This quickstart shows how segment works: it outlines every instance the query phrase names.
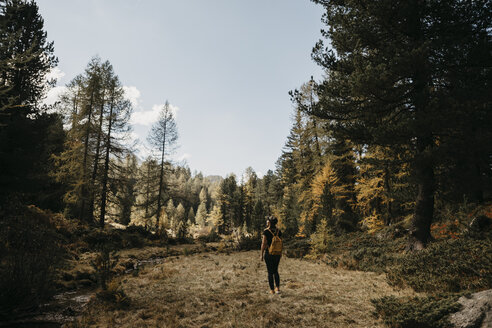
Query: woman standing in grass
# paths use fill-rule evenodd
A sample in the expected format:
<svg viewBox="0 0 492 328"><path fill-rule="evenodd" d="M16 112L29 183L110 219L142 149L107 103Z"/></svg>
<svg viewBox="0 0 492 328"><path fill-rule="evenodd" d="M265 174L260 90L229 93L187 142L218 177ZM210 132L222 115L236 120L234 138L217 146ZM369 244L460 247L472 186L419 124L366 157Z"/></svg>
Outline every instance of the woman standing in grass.
<svg viewBox="0 0 492 328"><path fill-rule="evenodd" d="M269 249L271 244L274 237L275 236L281 237L282 233L276 226L278 222L277 218L273 217L269 217L267 220L267 226L263 233L261 248L261 261L265 260L268 272L268 280L271 294L280 293L279 286L280 288L280 280L278 270L281 255L274 255L269 253Z"/></svg>

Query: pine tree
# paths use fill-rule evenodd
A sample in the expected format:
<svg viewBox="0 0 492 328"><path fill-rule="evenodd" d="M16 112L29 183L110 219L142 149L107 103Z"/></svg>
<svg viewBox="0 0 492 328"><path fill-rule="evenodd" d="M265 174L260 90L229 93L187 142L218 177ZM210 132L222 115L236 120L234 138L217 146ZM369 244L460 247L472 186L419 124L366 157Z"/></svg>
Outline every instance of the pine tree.
<svg viewBox="0 0 492 328"><path fill-rule="evenodd" d="M224 231L224 217L222 212L221 211L221 206L217 205L214 205L210 212L207 216L207 225L211 227L215 232L220 233L223 229Z"/></svg>
<svg viewBox="0 0 492 328"><path fill-rule="evenodd" d="M243 206L243 212L244 222L249 229L252 226L253 216L253 211L255 203L255 192L257 187L258 179L257 175L251 167L246 169L244 176L246 181L242 187L243 201L242 208Z"/></svg>
<svg viewBox="0 0 492 328"><path fill-rule="evenodd" d="M167 215L168 222L166 223L170 228L173 232L176 232L178 222L176 214L176 208L172 199L169 199L169 200L165 209L165 211Z"/></svg>
<svg viewBox="0 0 492 328"><path fill-rule="evenodd" d="M191 226L193 224L195 224L195 213L193 209L193 207L190 207L189 211L188 212L187 219L189 223L188 225Z"/></svg>
<svg viewBox="0 0 492 328"><path fill-rule="evenodd" d="M158 162L150 157L148 157L140 166L138 170L138 177L136 185L137 193L137 210L139 214L136 216L141 218L143 223L146 228L155 227L155 223L151 223L156 216L156 208L158 188L156 181L158 181L159 169Z"/></svg>
<svg viewBox="0 0 492 328"><path fill-rule="evenodd" d="M261 236L261 234L265 225L265 219L267 215L266 214L265 207L261 199L262 198L260 198L255 201L252 212L252 220L251 227L250 231L254 231L252 232L257 236Z"/></svg>
<svg viewBox="0 0 492 328"><path fill-rule="evenodd" d="M319 105L311 112L321 118L331 120L340 136L361 144L410 147L415 154L411 159L412 175L418 190L412 224L413 247L420 248L430 240L430 227L433 217L435 184L435 170L438 158L440 137L451 136L463 111L463 100L455 96L466 90L462 83L468 70L481 74L490 63L490 55L474 57L473 50L482 47L490 49L490 39L488 28L492 13L487 7L487 1L464 2L460 1L398 1L382 0L367 2L341 2L314 0L326 8L324 20L329 27L322 35L330 40L331 48L325 47L322 40L314 48L313 57L326 71L326 80L318 87Z"/></svg>
<svg viewBox="0 0 492 328"><path fill-rule="evenodd" d="M185 238L187 234L188 228L186 214L185 208L181 202L177 207L176 210L176 214L175 218L176 224L176 234L178 238Z"/></svg>
<svg viewBox="0 0 492 328"><path fill-rule="evenodd" d="M205 202L201 202L199 206L198 207L195 219L196 224L200 226L200 227L204 227L206 223L207 217L207 211Z"/></svg>
<svg viewBox="0 0 492 328"><path fill-rule="evenodd" d="M99 223L100 227L104 225L109 190L107 185L113 180L117 180L119 167L118 162L111 159L124 156L127 152L123 143L129 131L128 123L132 109L129 101L124 98L123 89L111 65L108 61L103 62L96 56L89 63L84 73L70 82L67 93L62 96L62 100L59 110L67 115L66 119L69 123L70 128L67 133L65 151L56 158L58 168L57 179L66 183L69 187L65 196L65 200L68 206L69 213L93 224L96 209L100 210Z"/></svg>
<svg viewBox="0 0 492 328"><path fill-rule="evenodd" d="M60 118L57 114L46 113L46 107L41 105L41 101L48 89L57 82L53 80L48 81L46 76L57 63L57 59L54 55L54 42L48 42L43 19L39 13L38 7L34 1L6 0L0 2L0 180L2 184L0 191L0 202L14 195L31 204L53 204L59 195L52 192L60 192L50 177L51 170L50 155L61 151L64 136Z"/></svg>
<svg viewBox="0 0 492 328"><path fill-rule="evenodd" d="M118 209L118 217L121 224L126 225L130 223L136 202L136 192L137 174L138 170L137 165L137 159L135 155L130 154L125 157L125 163L121 165L122 170L120 174L119 181L117 187L118 191L115 198L116 205Z"/></svg>
<svg viewBox="0 0 492 328"><path fill-rule="evenodd" d="M168 154L172 152L178 137L176 124L173 113L167 100L161 111L159 119L153 126L148 138L150 144L158 149L160 153L160 164L159 185L157 201L157 208L156 225L159 226L160 215L162 206L162 202L164 187L165 159Z"/></svg>
<svg viewBox="0 0 492 328"><path fill-rule="evenodd" d="M102 176L101 206L99 222L100 226L104 226L107 202L108 194L108 186L110 177L115 175L109 172L114 168L110 168L110 155L114 156L123 154L126 150L121 141L126 139L126 135L130 130L129 121L132 110L130 101L124 98L124 91L118 77L114 74L111 64L106 72L107 76L109 97L107 106L108 110L106 117L106 126L104 138L105 155Z"/></svg>
<svg viewBox="0 0 492 328"><path fill-rule="evenodd" d="M220 185L219 193L217 197L217 200L220 207L220 213L223 215L222 220L220 220L221 224L217 227L219 233L223 234L227 234L231 232L233 227L238 226L241 221L242 215L242 208L240 207L239 196L240 191L238 187L235 175L231 174L222 181Z"/></svg>

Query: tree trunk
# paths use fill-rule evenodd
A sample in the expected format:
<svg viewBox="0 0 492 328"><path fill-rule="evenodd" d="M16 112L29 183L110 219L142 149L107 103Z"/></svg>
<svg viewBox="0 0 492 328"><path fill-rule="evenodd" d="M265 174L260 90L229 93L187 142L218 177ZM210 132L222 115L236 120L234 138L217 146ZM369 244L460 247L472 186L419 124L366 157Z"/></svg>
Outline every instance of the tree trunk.
<svg viewBox="0 0 492 328"><path fill-rule="evenodd" d="M425 153L431 145L431 137L419 139L417 142L418 157L415 164L415 173L418 189L413 219L411 223L411 239L410 249L417 250L423 249L431 239L430 228L433 219L434 201L434 193L435 183L434 170L432 160L429 155Z"/></svg>
<svg viewBox="0 0 492 328"><path fill-rule="evenodd" d="M146 188L146 198L144 206L145 208L145 214L146 224L147 226L147 221L149 217L149 211L150 193L150 182L151 184L150 175L150 162L148 162L147 165L147 176L145 180Z"/></svg>
<svg viewBox="0 0 492 328"><path fill-rule="evenodd" d="M390 173L387 162L384 167L384 190L386 194L387 201L386 204L386 212L384 216L384 223L387 227L388 226L392 223L391 222L393 215L392 211L391 192L390 177Z"/></svg>
<svg viewBox="0 0 492 328"><path fill-rule="evenodd" d="M111 144L111 132L113 120L112 117L114 102L114 95L113 93L110 108L108 124L108 129L107 140L106 151L102 184L101 203L100 221L99 222L101 228L104 228L106 210L107 188L108 179L109 165L109 159Z"/></svg>
<svg viewBox="0 0 492 328"><path fill-rule="evenodd" d="M86 216L85 209L85 205L87 194L86 178L87 174L87 163L89 143L90 131L90 127L92 116L94 96L94 87L91 91L91 95L89 107L89 111L87 125L86 133L84 143L83 169L82 177L83 181L81 193L81 197L80 218L82 219L89 220ZM88 222L91 224L94 222L90 221Z"/></svg>
<svg viewBox="0 0 492 328"><path fill-rule="evenodd" d="M94 220L94 213L95 191L94 193L95 187L95 183L97 175L99 160L100 150L101 146L100 146L102 134L102 130L104 109L104 95L105 91L103 90L103 96L100 115L99 120L99 124L96 146L96 150L94 159L93 170L90 183L90 191L89 204L88 217L91 222Z"/></svg>
<svg viewBox="0 0 492 328"><path fill-rule="evenodd" d="M163 134L162 150L161 157L161 163L159 181L158 201L157 205L156 224L156 231L159 231L159 223L161 211L161 205L162 207L161 201L162 193L163 185L162 187L163 182L164 170L165 148L166 140L166 134L167 122L165 122Z"/></svg>

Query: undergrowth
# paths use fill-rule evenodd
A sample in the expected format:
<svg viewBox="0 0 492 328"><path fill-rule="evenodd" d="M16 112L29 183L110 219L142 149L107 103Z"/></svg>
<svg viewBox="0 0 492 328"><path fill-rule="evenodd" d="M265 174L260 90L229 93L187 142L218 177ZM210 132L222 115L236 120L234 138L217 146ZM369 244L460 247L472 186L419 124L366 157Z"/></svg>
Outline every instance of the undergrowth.
<svg viewBox="0 0 492 328"><path fill-rule="evenodd" d="M492 288L492 245L491 239L477 240L469 238L455 239L432 243L425 249L419 252L406 254L399 259L395 264L387 269L387 276L390 283L396 286L409 286L420 292L448 292L477 291Z"/></svg>
<svg viewBox="0 0 492 328"><path fill-rule="evenodd" d="M419 297L407 298L398 298L394 296L387 296L377 299L371 300L375 307L375 315L382 317L385 324L391 327L398 328L445 328L450 326L447 320L449 314L456 312L461 308L458 302L457 304L458 295L444 295L442 296Z"/></svg>
<svg viewBox="0 0 492 328"><path fill-rule="evenodd" d="M340 267L344 269L385 273L388 281L392 286L403 289L409 287L417 291L431 296L413 297L398 297L392 296L373 299L372 302L376 309L375 314L383 319L387 326L408 328L417 327L448 327L448 315L459 310L460 306L457 302L460 295L492 288L492 235L489 213L492 207L488 206L486 211L479 208L470 214L470 208L462 209L457 213L444 213L439 221L434 223L431 230L435 239L423 251L407 252L408 240L403 226L386 227L373 234L360 231L348 234L338 235L331 232L329 227L320 225L311 238L303 241L311 246L306 258L323 262L332 267ZM286 253L295 254L297 245L292 243Z"/></svg>

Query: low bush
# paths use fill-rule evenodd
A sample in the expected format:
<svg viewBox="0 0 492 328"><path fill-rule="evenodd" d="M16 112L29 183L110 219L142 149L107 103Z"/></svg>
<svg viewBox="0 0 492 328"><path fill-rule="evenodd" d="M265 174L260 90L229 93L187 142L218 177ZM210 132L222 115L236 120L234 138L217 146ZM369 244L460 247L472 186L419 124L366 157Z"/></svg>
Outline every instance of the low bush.
<svg viewBox="0 0 492 328"><path fill-rule="evenodd" d="M102 229L94 228L85 235L82 240L88 244L91 249L97 249L103 244L113 249L140 248L146 245L146 241L148 241L145 236L145 234L138 230L133 228L128 231L127 230L107 229Z"/></svg>
<svg viewBox="0 0 492 328"><path fill-rule="evenodd" d="M236 250L240 251L255 250L260 250L261 244L261 239L257 237L248 237L244 236L240 238L239 239L235 244Z"/></svg>
<svg viewBox="0 0 492 328"><path fill-rule="evenodd" d="M124 231L127 233L132 234L136 234L143 238L151 240L155 240L159 238L158 234L154 234L143 226L139 225L129 225Z"/></svg>
<svg viewBox="0 0 492 328"><path fill-rule="evenodd" d="M334 236L332 232L330 227L329 227L326 219L322 219L316 228L316 232L311 235L310 241L311 249L312 256L316 256L320 254L324 254L329 252L333 249L334 245L333 244Z"/></svg>
<svg viewBox="0 0 492 328"><path fill-rule="evenodd" d="M19 308L36 306L41 301L51 296L54 289L55 271L62 259L64 252L61 245L63 238L57 231L51 220L53 215L34 206L25 206L18 204L10 204L2 208L0 215L2 221L0 227L0 321L3 316L9 316Z"/></svg>
<svg viewBox="0 0 492 328"><path fill-rule="evenodd" d="M120 234L113 230L105 230L94 228L88 234L83 237L83 240L88 244L91 249L97 250L103 246L108 247L112 249L117 249L121 248L122 243L122 239Z"/></svg>
<svg viewBox="0 0 492 328"><path fill-rule="evenodd" d="M417 291L434 292L451 292L474 291L492 288L492 244L491 239L476 240L471 238L461 238L454 240L448 240L431 243L427 248L421 251L405 254L392 266L388 268L387 277L391 284L402 287L409 286Z"/></svg>
<svg viewBox="0 0 492 328"><path fill-rule="evenodd" d="M99 299L105 302L113 305L117 308L128 308L130 304L130 300L124 291L122 290L120 281L118 279L114 279L108 283L107 288L99 291L96 295Z"/></svg>
<svg viewBox="0 0 492 328"><path fill-rule="evenodd" d="M378 235L368 234L364 232L355 232L347 234L337 235L329 233L317 232L314 237L309 242L309 250L311 258L322 258L325 263L333 267L341 267L347 269L354 270L378 272L385 272L387 268L395 263L403 252L405 248L405 240L401 238L394 239L386 237L382 232Z"/></svg>
<svg viewBox="0 0 492 328"><path fill-rule="evenodd" d="M91 261L91 265L94 269L100 286L103 290L107 290L107 282L110 281L111 277L113 273L112 271L118 263L118 257L116 254L116 252L106 245L100 245L99 248L98 253L95 259Z"/></svg>
<svg viewBox="0 0 492 328"><path fill-rule="evenodd" d="M221 240L220 236L218 235L216 231L212 229L209 234L205 235L201 235L197 237L197 240L201 242L209 243L213 242L217 242Z"/></svg>
<svg viewBox="0 0 492 328"><path fill-rule="evenodd" d="M392 296L371 300L375 307L375 315L381 317L387 326L397 328L445 328L450 326L447 320L449 314L459 311L460 306L457 302L459 295L443 295L441 296L407 298L399 298Z"/></svg>
<svg viewBox="0 0 492 328"><path fill-rule="evenodd" d="M287 257L296 258L301 258L307 255L309 252L311 245L308 238L297 238L297 237L290 240L288 240L284 241L284 253Z"/></svg>

